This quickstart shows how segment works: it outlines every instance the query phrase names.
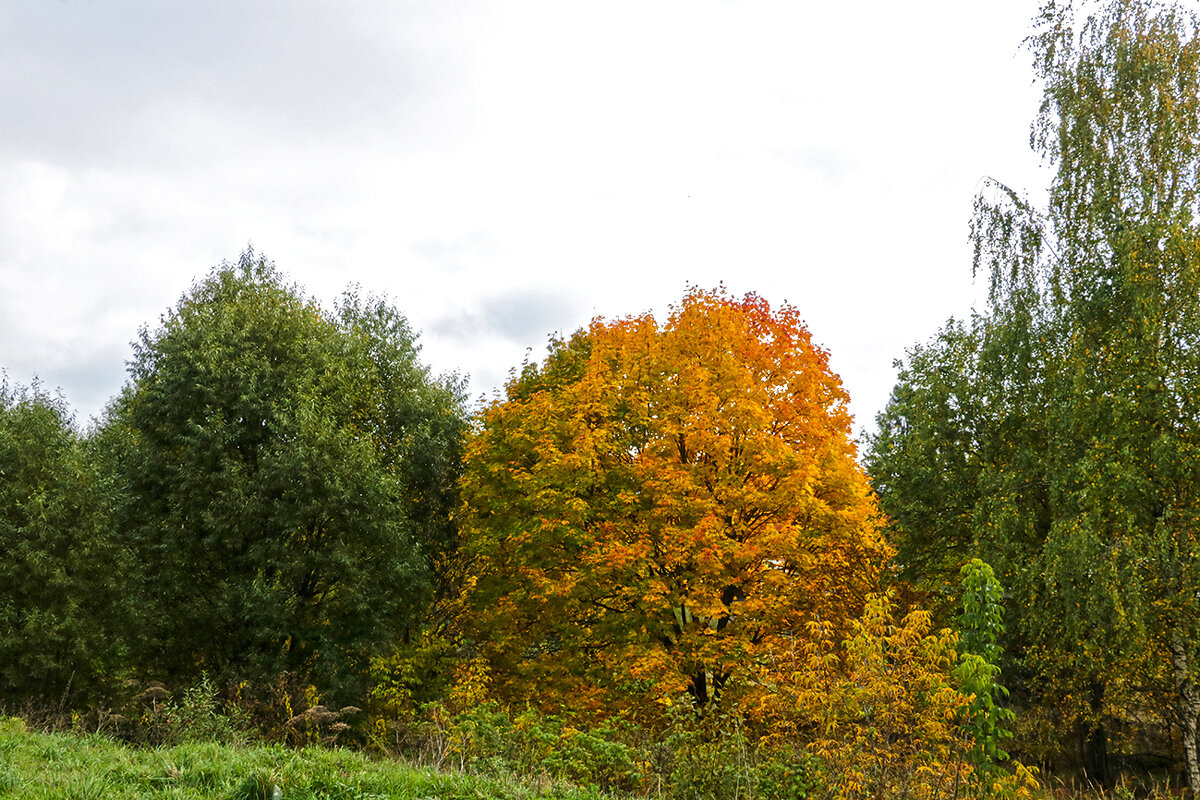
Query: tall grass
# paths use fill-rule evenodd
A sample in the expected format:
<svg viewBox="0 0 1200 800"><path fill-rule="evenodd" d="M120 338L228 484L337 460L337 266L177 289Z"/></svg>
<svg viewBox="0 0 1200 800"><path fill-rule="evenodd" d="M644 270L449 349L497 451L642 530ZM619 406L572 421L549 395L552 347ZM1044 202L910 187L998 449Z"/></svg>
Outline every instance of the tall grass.
<svg viewBox="0 0 1200 800"><path fill-rule="evenodd" d="M596 800L600 792L554 784L530 786L506 776L487 777L436 772L395 761L377 761L346 750L315 747L297 750L275 745L230 746L211 742L190 742L173 746L138 748L124 745L99 734L42 733L27 730L19 720L0 720L0 798L18 800L253 800L382 800L388 798L464 800L468 798Z"/></svg>

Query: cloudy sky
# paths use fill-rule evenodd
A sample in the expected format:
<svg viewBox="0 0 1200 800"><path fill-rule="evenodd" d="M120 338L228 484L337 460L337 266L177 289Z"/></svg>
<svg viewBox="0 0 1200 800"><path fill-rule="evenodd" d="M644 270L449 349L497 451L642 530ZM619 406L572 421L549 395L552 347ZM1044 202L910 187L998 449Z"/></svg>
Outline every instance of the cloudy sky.
<svg viewBox="0 0 1200 800"><path fill-rule="evenodd" d="M420 0L240 0L176 3L124 0L0 0L0 364L11 382L60 388L84 425L123 384L131 340L213 267L251 244L318 300L331 301L351 283L389 297L421 332L426 361L436 370L469 373L473 397L493 392L530 351L539 358L549 333L573 331L596 315L665 314L690 284L758 294L797 306L850 391L858 425L870 427L893 385L893 359L978 302L983 282L972 282L967 231L972 201L985 175L1031 190L1045 184L1046 172L1028 146L1028 129L1038 98L1022 43L1039 2L730 0Z"/></svg>

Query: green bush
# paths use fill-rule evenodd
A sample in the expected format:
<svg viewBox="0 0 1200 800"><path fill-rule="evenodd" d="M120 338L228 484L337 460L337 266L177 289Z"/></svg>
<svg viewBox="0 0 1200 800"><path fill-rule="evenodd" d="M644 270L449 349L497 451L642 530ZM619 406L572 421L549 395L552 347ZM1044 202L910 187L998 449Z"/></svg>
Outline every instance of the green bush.
<svg viewBox="0 0 1200 800"><path fill-rule="evenodd" d="M823 783L822 773L823 765L817 757L805 752L795 753L789 750L771 754L771 756L760 763L757 769L757 796L763 800L805 800L819 796Z"/></svg>
<svg viewBox="0 0 1200 800"><path fill-rule="evenodd" d="M512 721L495 703L488 703L458 715L453 719L447 732L447 751L452 765L463 771L468 771L489 776L496 776L519 770L513 770L512 747Z"/></svg>
<svg viewBox="0 0 1200 800"><path fill-rule="evenodd" d="M552 749L542 761L542 766L551 776L604 791L618 790L635 791L641 783L642 774L638 767L634 748L619 740L631 731L619 729L619 723L611 721L593 730L563 729Z"/></svg>
<svg viewBox="0 0 1200 800"><path fill-rule="evenodd" d="M486 703L447 720L441 706L432 706L425 711L430 724L427 730L431 740L426 749L435 754L434 763L490 777L517 777L526 779L563 781L600 791L635 791L642 786L643 775L638 763L646 758L631 742L636 731L630 726L613 720L595 728L574 725L559 717L526 710L514 718L494 703Z"/></svg>
<svg viewBox="0 0 1200 800"><path fill-rule="evenodd" d="M251 723L245 712L235 705L224 701L210 678L204 673L198 682L180 692L177 699L171 697L161 685L155 683L141 695L142 701L147 706L133 737L158 745L172 745L190 742L213 742L223 744L245 744L251 737Z"/></svg>

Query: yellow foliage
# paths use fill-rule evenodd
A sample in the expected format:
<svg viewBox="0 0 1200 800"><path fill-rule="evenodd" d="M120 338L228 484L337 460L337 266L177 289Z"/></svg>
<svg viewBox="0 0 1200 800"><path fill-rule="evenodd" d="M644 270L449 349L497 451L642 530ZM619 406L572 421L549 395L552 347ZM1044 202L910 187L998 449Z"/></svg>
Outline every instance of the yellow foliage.
<svg viewBox="0 0 1200 800"><path fill-rule="evenodd" d="M528 366L486 411L477 435L468 447L464 479L463 552L475 581L466 592L462 625L490 662L497 699L512 704L537 703L547 709L657 715L663 699L687 690L699 707L723 699L754 704L759 686L771 680L776 653L816 618L843 623L859 609L889 552L879 533L874 498L856 461L844 389L792 306L773 309L754 294L737 301L719 292L691 291L662 327L649 314L610 322L598 319L568 342L556 342L542 367Z"/></svg>
<svg viewBox="0 0 1200 800"><path fill-rule="evenodd" d="M481 656L476 656L457 663L454 670L454 677L448 698L448 706L455 711L465 711L483 704L489 695L490 675L490 667L486 659Z"/></svg>
<svg viewBox="0 0 1200 800"><path fill-rule="evenodd" d="M772 711L779 738L791 736L809 740L809 750L824 761L829 793L836 798L907 797L929 800L965 795L974 769L966 758L972 743L964 726L972 697L957 691L950 673L957 659L957 635L947 629L931 633L929 613L917 610L895 623L895 605L887 595L870 596L861 619L853 622L843 649L834 646L828 625L812 622L809 637L797 645L787 678L778 684Z"/></svg>

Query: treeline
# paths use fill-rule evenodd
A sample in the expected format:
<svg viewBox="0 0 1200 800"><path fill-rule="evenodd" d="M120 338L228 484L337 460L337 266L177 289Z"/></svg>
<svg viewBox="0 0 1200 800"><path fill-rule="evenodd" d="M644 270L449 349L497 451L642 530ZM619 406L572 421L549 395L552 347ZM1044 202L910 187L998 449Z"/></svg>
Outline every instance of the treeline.
<svg viewBox="0 0 1200 800"><path fill-rule="evenodd" d="M179 687L207 675L226 684L259 687L283 674L303 675L337 698L362 697L369 660L384 644L413 638L446 576L444 565L456 544L452 519L465 422L460 381L432 377L421 362L405 319L387 303L349 293L327 312L285 282L270 262L248 251L237 264L218 268L136 341L128 385L86 434L77 433L62 402L39 389L6 389L0 401L0 517L3 527L0 590L0 690L10 709L28 701L87 705L118 696L122 681L155 679Z"/></svg>
<svg viewBox="0 0 1200 800"><path fill-rule="evenodd" d="M933 796L1027 789L1031 776L1002 770L1005 715L996 706L1000 591L989 567L975 560L965 570L963 635L933 628L929 613L904 608L881 585L891 549L851 438L846 394L793 308L694 288L661 325L648 315L593 323L524 368L477 418L468 421L458 378L435 378L419 363L414 336L391 304L348 293L328 312L288 284L266 258L249 251L200 282L136 342L127 386L90 430L78 434L61 402L37 390L6 390L0 409L4 583L0 585L0 691L10 712L67 714L145 741L167 740L190 728L232 737L232 723L207 720L205 707L270 737L299 744L332 741L404 749L451 741L459 763L540 764L577 778L596 757L609 760L603 784L645 790L656 758L672 782L690 774L689 791L711 783L697 746L724 765L735 786L747 770L789 770L809 791L890 793L900 785ZM681 750L654 756L653 737L669 732ZM760 796L787 795L788 781Z"/></svg>
<svg viewBox="0 0 1200 800"><path fill-rule="evenodd" d="M592 323L515 372L500 397L468 416L460 378L432 375L403 316L388 302L351 293L324 310L254 252L214 270L136 341L127 386L89 431L77 431L63 402L39 389L5 387L0 403L0 695L7 710L90 714L115 708L126 731L161 722L169 692L208 697L270 738L401 748L439 742L442 761L573 771L609 763L602 785L681 796L1023 796L1036 786L1025 762L1104 781L1152 775L1200 794L1200 459L1200 47L1195 16L1145 0L1109 0L1079 25L1069 9L1047 4L1030 43L1046 94L1033 139L1055 171L1045 207L994 181L978 200L972 226L977 268L991 279L988 309L910 350L860 466L843 389L793 307L693 288L662 322L648 315ZM758 782L717 779L731 763Z"/></svg>

